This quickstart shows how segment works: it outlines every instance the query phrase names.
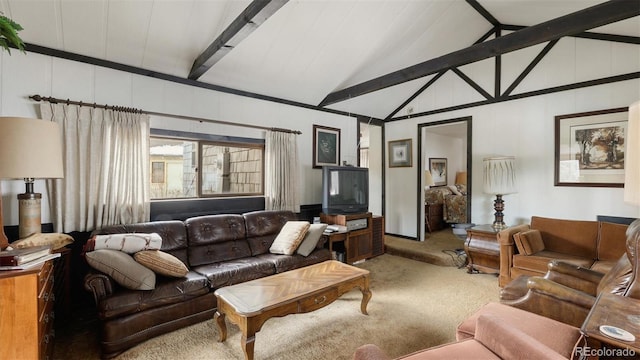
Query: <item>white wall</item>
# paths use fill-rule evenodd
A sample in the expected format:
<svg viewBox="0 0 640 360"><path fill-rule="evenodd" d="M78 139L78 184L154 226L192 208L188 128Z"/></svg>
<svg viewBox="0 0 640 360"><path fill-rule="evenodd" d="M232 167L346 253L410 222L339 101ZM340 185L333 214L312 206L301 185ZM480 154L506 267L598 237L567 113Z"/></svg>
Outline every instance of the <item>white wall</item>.
<svg viewBox="0 0 640 360"><path fill-rule="evenodd" d="M387 140L406 138L417 139L417 124L468 116L472 117L472 190L472 222L479 224L491 223L493 219L493 197L482 192L482 158L493 155L512 155L516 157L519 193L505 196L505 222L509 225L528 222L532 215L572 219L595 220L597 215L640 217L640 208L623 202L623 188L554 187L554 116L628 106L640 98L640 79L626 81L533 97L388 123L385 127ZM524 92L636 71L640 71L640 49L635 45L621 44L592 40L563 38L517 89L515 93ZM420 169L415 167L386 169L386 232L412 237L416 237L416 202L420 200L417 194L416 173ZM479 100L470 86L449 72L407 106L417 113ZM526 49L503 57L503 90L514 79L538 52L534 49ZM495 74L487 69L487 63L466 65L462 70L480 84L490 83Z"/></svg>
<svg viewBox="0 0 640 360"><path fill-rule="evenodd" d="M52 57L31 53L26 55L16 52L10 56L4 51L0 57L0 116L39 117L39 104L27 97L36 94L92 103L115 105L138 108L143 110L229 121L241 124L251 124L300 130L303 134L298 137L301 184L301 204L317 204L321 202L321 170L312 168L312 129L314 124L322 125L341 129L341 160L353 164L357 163L357 122L355 118L247 98L208 90ZM264 138L264 131L247 128L167 118L152 117L151 126L156 128L247 137ZM24 192L24 181L1 181L4 225L18 225L17 194ZM42 223L50 222L50 214L44 181L38 180L35 184L35 191L43 193ZM25 144L25 146L33 146L38 144ZM19 156L18 148L15 156Z"/></svg>

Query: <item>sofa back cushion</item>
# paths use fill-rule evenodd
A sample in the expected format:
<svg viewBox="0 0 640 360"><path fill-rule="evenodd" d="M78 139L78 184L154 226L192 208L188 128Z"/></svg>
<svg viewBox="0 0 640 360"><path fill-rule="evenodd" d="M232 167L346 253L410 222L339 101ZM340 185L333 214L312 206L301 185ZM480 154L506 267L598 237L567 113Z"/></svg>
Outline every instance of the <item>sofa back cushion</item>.
<svg viewBox="0 0 640 360"><path fill-rule="evenodd" d="M541 251L545 249L545 247L540 231L536 229L529 230L517 233L514 236L514 241L518 250L520 254L527 255L532 255Z"/></svg>
<svg viewBox="0 0 640 360"><path fill-rule="evenodd" d="M159 221L121 225L114 225L106 226L100 229L93 231L92 235L120 234L135 233L157 233L162 239L162 243L161 250L168 253L180 259L183 263L187 264L187 249L188 243L185 225L182 221L172 220L168 221Z"/></svg>
<svg viewBox="0 0 640 360"><path fill-rule="evenodd" d="M626 231L629 225L604 222L599 222L600 229L599 234L597 250L597 256L598 260L617 261L626 251Z"/></svg>
<svg viewBox="0 0 640 360"><path fill-rule="evenodd" d="M598 225L598 221L567 220L552 218L546 218L533 216L531 219L531 228L539 230L544 241L545 249L555 252L573 255L593 260L597 258Z"/></svg>
<svg viewBox="0 0 640 360"><path fill-rule="evenodd" d="M251 256L251 252L248 244L246 240L246 235L244 219L242 215L230 214L223 214L221 215L209 215L189 218L185 220L189 244L188 253L189 265L194 266L209 264Z"/></svg>
<svg viewBox="0 0 640 360"><path fill-rule="evenodd" d="M284 225L289 221L293 221L297 220L295 213L288 211L254 211L242 215L246 225L246 236L253 256L269 253L270 247Z"/></svg>

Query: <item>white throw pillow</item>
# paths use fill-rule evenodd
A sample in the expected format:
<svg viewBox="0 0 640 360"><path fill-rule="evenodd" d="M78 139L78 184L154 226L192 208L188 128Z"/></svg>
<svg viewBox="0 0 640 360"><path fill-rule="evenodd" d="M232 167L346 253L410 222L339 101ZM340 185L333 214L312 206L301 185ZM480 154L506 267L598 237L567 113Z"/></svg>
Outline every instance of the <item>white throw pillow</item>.
<svg viewBox="0 0 640 360"><path fill-rule="evenodd" d="M327 226L327 224L321 223L319 224L311 224L302 242L298 247L296 253L306 257L315 249L319 240Z"/></svg>
<svg viewBox="0 0 640 360"><path fill-rule="evenodd" d="M269 250L272 253L277 254L292 255L296 250L306 234L310 226L309 221L288 221L282 228L271 246Z"/></svg>
<svg viewBox="0 0 640 360"><path fill-rule="evenodd" d="M91 241L93 241L93 250L106 249L116 250L131 254L144 250L157 250L161 249L162 243L162 239L158 233L123 233L119 234L96 235Z"/></svg>

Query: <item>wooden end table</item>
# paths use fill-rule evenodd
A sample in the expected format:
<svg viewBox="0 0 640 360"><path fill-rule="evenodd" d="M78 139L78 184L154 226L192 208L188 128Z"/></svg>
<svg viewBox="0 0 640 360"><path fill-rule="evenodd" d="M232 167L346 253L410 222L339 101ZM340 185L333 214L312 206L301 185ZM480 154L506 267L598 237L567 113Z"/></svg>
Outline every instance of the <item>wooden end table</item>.
<svg viewBox="0 0 640 360"><path fill-rule="evenodd" d="M217 289L215 293L218 305L214 318L219 330L219 342L225 342L227 335L225 317L238 326L242 332L241 345L245 355L245 359L252 360L254 355L255 334L259 331L264 323L270 318L314 311L330 304L342 295L356 287L360 289L363 295L361 303L361 312L367 316L366 307L372 295L369 289L369 271L333 260L250 281Z"/></svg>
<svg viewBox="0 0 640 360"><path fill-rule="evenodd" d="M582 326L581 331L588 339L589 346L596 349L600 348L602 344L607 344L616 348L632 350L635 354L640 354L640 300L623 296L603 292L598 297ZM617 339L607 336L600 332L600 325L608 325L617 327L625 330L635 335L636 337L635 341L629 342Z"/></svg>
<svg viewBox="0 0 640 360"><path fill-rule="evenodd" d="M467 255L468 263L467 267L469 273L480 272L495 274L499 274L500 268L500 248L497 236L499 231L495 229L490 225L479 225L467 229L467 238L465 242L464 248Z"/></svg>

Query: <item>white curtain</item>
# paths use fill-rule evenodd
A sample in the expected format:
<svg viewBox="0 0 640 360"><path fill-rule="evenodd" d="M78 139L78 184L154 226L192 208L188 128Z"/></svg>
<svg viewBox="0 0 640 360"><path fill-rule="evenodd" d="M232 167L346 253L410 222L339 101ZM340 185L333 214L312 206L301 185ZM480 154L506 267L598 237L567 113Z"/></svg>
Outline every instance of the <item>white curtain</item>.
<svg viewBox="0 0 640 360"><path fill-rule="evenodd" d="M64 179L48 181L52 219L57 232L88 231L108 225L135 223L149 220L149 115L93 108L88 106L43 103L40 107L42 119L56 121L60 125L63 144Z"/></svg>
<svg viewBox="0 0 640 360"><path fill-rule="evenodd" d="M297 147L297 135L293 133L269 130L266 135L265 148L265 206L267 210L289 210L297 213L300 211L299 180L299 169Z"/></svg>

